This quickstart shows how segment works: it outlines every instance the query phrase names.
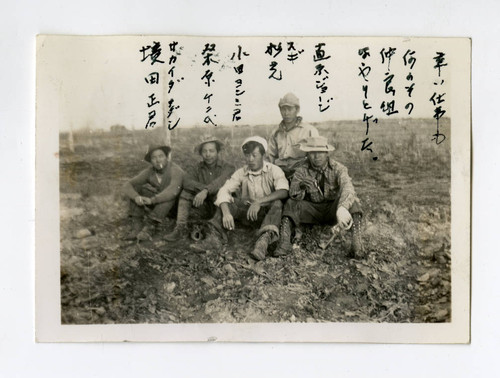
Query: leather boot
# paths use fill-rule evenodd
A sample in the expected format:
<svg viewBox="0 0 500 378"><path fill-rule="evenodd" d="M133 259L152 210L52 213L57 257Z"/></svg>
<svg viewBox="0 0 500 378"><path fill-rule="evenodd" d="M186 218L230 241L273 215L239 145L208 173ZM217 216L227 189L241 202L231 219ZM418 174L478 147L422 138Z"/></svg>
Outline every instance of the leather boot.
<svg viewBox="0 0 500 378"><path fill-rule="evenodd" d="M165 240L173 242L178 240L184 237L187 233L187 224L190 210L191 206L191 201L180 197L177 212L177 218L176 225L173 231L168 234L164 237Z"/></svg>
<svg viewBox="0 0 500 378"><path fill-rule="evenodd" d="M220 251L223 247L224 243L223 242L223 236L218 229L214 226L208 223L207 229L205 233L205 237L200 243L196 244L199 249L210 250Z"/></svg>
<svg viewBox="0 0 500 378"><path fill-rule="evenodd" d="M146 221L144 222L145 224L141 231L137 234L137 240L141 241L152 240L153 237L157 230L157 228L158 222L155 221L147 217L146 216Z"/></svg>
<svg viewBox="0 0 500 378"><path fill-rule="evenodd" d="M257 260L264 260L267 254L267 250L268 246L271 241L272 237L272 233L271 231L267 231L263 233L262 233L258 239L253 250L250 254L251 256Z"/></svg>
<svg viewBox="0 0 500 378"><path fill-rule="evenodd" d="M280 237L278 246L273 254L276 257L283 256L289 254L292 249L291 237L292 229L292 220L286 216L282 218L280 226Z"/></svg>
<svg viewBox="0 0 500 378"><path fill-rule="evenodd" d="M130 217L130 230L126 233L128 234L124 235L123 240L135 240L137 237L138 233L142 230L143 226L143 218L141 217L134 216Z"/></svg>
<svg viewBox="0 0 500 378"><path fill-rule="evenodd" d="M352 215L353 219L353 224L351 230L352 239L351 248L351 255L355 258L364 258L364 252L361 237L361 219L362 217L360 213L355 213Z"/></svg>
<svg viewBox="0 0 500 378"><path fill-rule="evenodd" d="M168 234L164 237L164 240L168 241L173 242L177 241L185 237L188 233L188 228L186 223L181 224L177 223L173 231Z"/></svg>

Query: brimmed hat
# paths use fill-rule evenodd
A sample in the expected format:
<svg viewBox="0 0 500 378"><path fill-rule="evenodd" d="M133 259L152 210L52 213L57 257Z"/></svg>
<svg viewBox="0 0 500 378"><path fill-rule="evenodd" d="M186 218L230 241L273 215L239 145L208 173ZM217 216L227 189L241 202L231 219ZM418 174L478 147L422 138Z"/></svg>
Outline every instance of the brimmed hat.
<svg viewBox="0 0 500 378"><path fill-rule="evenodd" d="M194 151L197 152L201 155L201 149L203 145L207 143L212 142L216 143L219 147L219 150L223 148L224 144L214 136L207 135L207 136L202 137L201 142L197 145L195 146Z"/></svg>
<svg viewBox="0 0 500 378"><path fill-rule="evenodd" d="M335 150L335 148L328 144L327 138L323 137L310 137L300 141L298 144L300 150L306 152L330 152Z"/></svg>
<svg viewBox="0 0 500 378"><path fill-rule="evenodd" d="M300 107L300 103L298 97L296 96L292 93L286 93L279 101L279 105L280 109L282 106L295 106Z"/></svg>
<svg viewBox="0 0 500 378"><path fill-rule="evenodd" d="M241 146L242 147L247 143L252 141L261 144L263 147L265 152L267 153L267 150L268 146L267 142L264 138L257 136L252 136L245 139Z"/></svg>
<svg viewBox="0 0 500 378"><path fill-rule="evenodd" d="M151 145L148 147L148 151L146 154L144 158L145 161L150 162L151 162L151 154L156 150L160 149L164 152L166 157L168 157L171 150L172 149L168 146L162 145Z"/></svg>

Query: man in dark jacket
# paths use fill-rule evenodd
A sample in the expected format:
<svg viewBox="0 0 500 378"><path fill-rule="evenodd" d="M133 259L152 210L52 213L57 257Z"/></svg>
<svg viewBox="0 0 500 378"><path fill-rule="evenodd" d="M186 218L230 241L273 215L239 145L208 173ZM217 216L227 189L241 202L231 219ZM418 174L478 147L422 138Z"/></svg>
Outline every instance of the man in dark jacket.
<svg viewBox="0 0 500 378"><path fill-rule="evenodd" d="M125 238L132 240L136 238L140 240L144 240L151 239L158 225L162 223L165 218L174 205L181 191L184 172L178 165L170 161L170 147L162 145L154 145L149 147L148 151L144 158L144 160L152 164L126 183L123 187L123 193L130 199L129 212L129 216L132 222L132 232Z"/></svg>
<svg viewBox="0 0 500 378"><path fill-rule="evenodd" d="M194 169L188 171L183 180L183 189L180 195L178 206L176 228L164 238L169 241L175 241L181 238L187 233L188 227L188 220L190 216L194 219L210 219L214 214L217 208L214 203L216 199L217 193L222 186L235 170L234 166L223 161L220 156L220 152L223 146L223 142L212 136L204 138L201 143L195 147L195 152L201 155L202 161L194 167Z"/></svg>

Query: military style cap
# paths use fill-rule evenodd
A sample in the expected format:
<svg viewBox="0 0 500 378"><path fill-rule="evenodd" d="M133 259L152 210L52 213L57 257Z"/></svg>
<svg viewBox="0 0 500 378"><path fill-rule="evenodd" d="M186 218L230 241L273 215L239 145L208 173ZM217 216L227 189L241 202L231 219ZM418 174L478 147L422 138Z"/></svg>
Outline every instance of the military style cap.
<svg viewBox="0 0 500 378"><path fill-rule="evenodd" d="M172 149L168 146L162 145L156 145L152 144L154 145L149 145L148 150L144 158L145 161L150 162L151 162L151 154L156 150L160 149L165 153L166 157L168 157L171 150Z"/></svg>
<svg viewBox="0 0 500 378"><path fill-rule="evenodd" d="M268 146L267 142L264 138L257 136L252 136L245 139L241 146L242 147L247 143L252 141L256 142L260 144L264 147L264 151L267 153Z"/></svg>
<svg viewBox="0 0 500 378"><path fill-rule="evenodd" d="M335 150L335 148L328 144L327 138L323 137L310 137L300 141L298 144L300 150L306 152L330 152Z"/></svg>
<svg viewBox="0 0 500 378"><path fill-rule="evenodd" d="M195 146L194 151L199 153L201 156L201 150L203 145L207 143L212 142L216 143L219 147L219 150L223 148L224 144L218 139L214 136L207 135L201 138L201 142L197 145Z"/></svg>
<svg viewBox="0 0 500 378"><path fill-rule="evenodd" d="M298 97L296 96L292 93L286 93L279 101L279 107L286 106L284 105L291 106L295 106L300 107L300 103Z"/></svg>

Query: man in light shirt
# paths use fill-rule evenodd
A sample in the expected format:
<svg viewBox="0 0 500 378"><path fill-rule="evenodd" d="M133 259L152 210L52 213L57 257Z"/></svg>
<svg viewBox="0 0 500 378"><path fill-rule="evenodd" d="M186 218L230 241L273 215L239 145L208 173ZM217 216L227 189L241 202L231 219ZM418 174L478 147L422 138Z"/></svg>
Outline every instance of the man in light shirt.
<svg viewBox="0 0 500 378"><path fill-rule="evenodd" d="M234 230L236 226L235 221L258 228L257 234L258 238L250 255L259 261L266 257L268 245L278 239L282 208L282 200L288 197L289 185L284 173L279 167L263 160L267 150L267 141L263 138L256 136L246 139L242 145L242 150L245 156L246 165L236 171L219 190L215 204L218 208L215 215L209 222L217 231L210 233L207 238L214 237L220 241L220 237L226 239L226 231ZM238 199L232 196L236 193L240 193Z"/></svg>
<svg viewBox="0 0 500 378"><path fill-rule="evenodd" d="M268 155L270 162L280 167L284 172L289 181L296 169L307 161L305 153L299 149L297 144L302 140L309 137L318 137L319 133L315 127L309 124L303 122L302 117L298 116L300 109L300 103L298 98L292 93L287 93L284 97L279 100L279 107L282 118L282 120L278 127L273 130L269 139Z"/></svg>

